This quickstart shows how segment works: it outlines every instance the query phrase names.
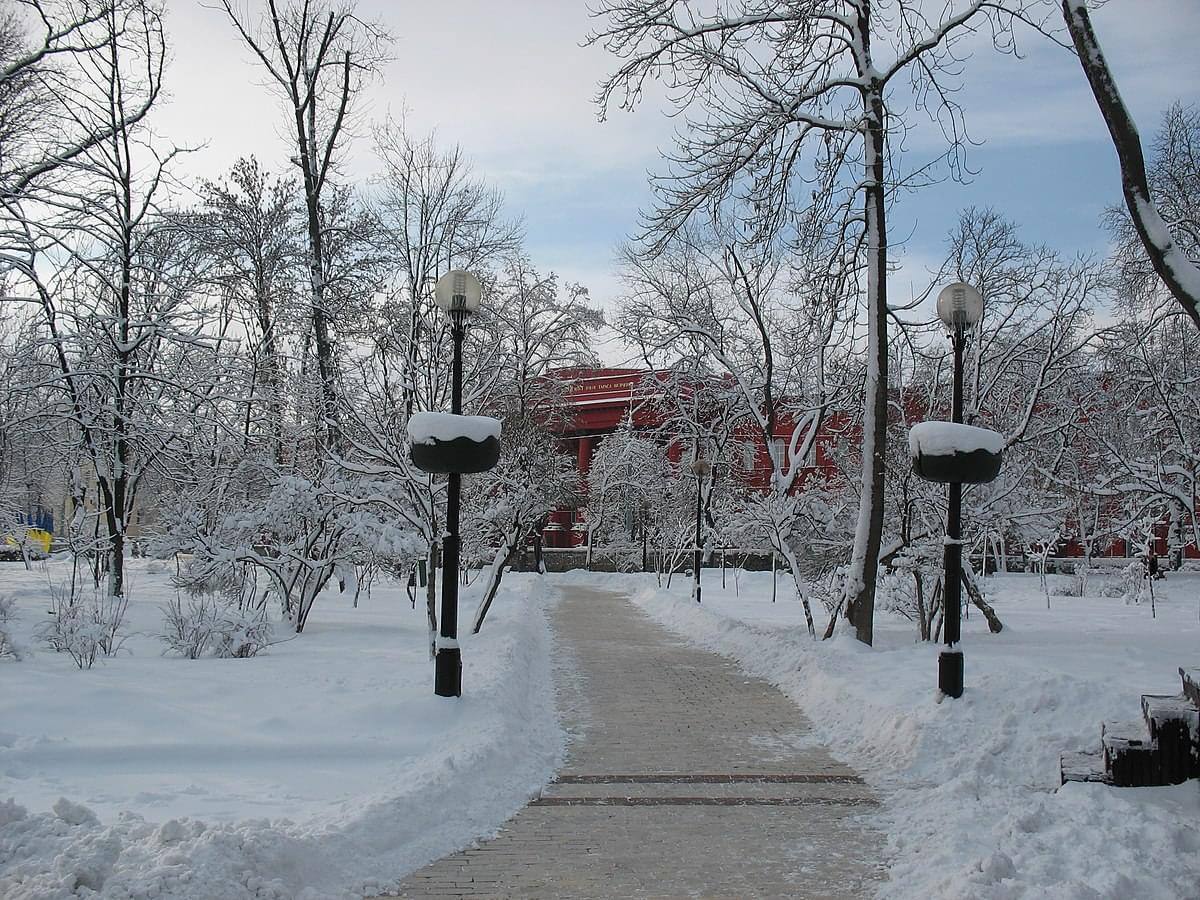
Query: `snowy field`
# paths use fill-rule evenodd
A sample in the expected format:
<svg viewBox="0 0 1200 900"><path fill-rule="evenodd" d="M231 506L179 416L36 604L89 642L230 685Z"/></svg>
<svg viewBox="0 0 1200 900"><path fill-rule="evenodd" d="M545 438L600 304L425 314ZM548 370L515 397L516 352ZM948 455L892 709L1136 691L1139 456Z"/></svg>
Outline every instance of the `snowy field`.
<svg viewBox="0 0 1200 900"><path fill-rule="evenodd" d="M1179 665L1200 665L1200 572L1174 573L1156 584L1157 619L1149 607L1100 596L1108 577L1091 577L1085 597L1053 597L1049 611L1036 576L1002 575L983 580L986 593L1006 627L992 636L977 611L963 624L966 690L960 701L940 700L936 687L936 645L914 643L915 625L888 614L877 615L875 648L869 650L845 634L816 645L806 636L802 611L781 577L778 603L770 603L770 573L742 573L722 591L719 571L705 571L702 607L689 601L690 581L676 579L668 593L647 576L577 576L628 587L649 615L695 642L736 659L747 671L776 683L813 719L819 737L877 787L885 802L876 822L888 834L890 878L880 895L907 900L943 898L1091 900L1125 898L1200 898L1200 782L1165 788L1119 789L1090 783L1059 787L1058 758L1061 751L1098 749L1101 720L1138 720L1140 693L1179 693Z"/></svg>
<svg viewBox="0 0 1200 900"><path fill-rule="evenodd" d="M0 897L9 900L40 898L336 898L384 889L411 870L493 830L554 776L565 741L555 717L546 619L536 579L514 574L506 583L480 636L463 638L464 696L459 703L434 697L423 606L412 609L401 586L381 585L356 608L334 591L319 597L303 636L276 631L276 643L255 659L186 659L161 655L162 604L175 594L161 565L134 562L124 651L84 672L32 636L47 614L50 582L66 576L58 563L26 573L18 563L0 567L0 593L17 597L19 617L11 628L24 651L21 661L0 659ZM469 592L461 608L473 610Z"/></svg>

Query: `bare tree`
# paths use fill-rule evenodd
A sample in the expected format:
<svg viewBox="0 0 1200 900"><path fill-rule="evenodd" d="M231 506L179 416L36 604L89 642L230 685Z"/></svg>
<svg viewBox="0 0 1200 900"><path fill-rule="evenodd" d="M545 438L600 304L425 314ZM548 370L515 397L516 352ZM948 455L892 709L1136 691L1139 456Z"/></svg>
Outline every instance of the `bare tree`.
<svg viewBox="0 0 1200 900"><path fill-rule="evenodd" d="M182 440L179 422L197 417L217 388L212 372L219 346L205 337L194 298L202 279L195 256L188 252L180 230L162 218L157 203L174 151L160 153L139 126L138 111L148 108L159 94L166 49L158 7L144 2L134 7L109 5L96 27L105 40L91 53L74 102L106 137L59 164L56 182L42 187L37 200L48 213L37 221L17 220L23 231L11 230L4 261L29 289L38 308L47 370L62 400L51 412L67 418L97 485L106 538L110 595L123 595L127 536L147 474Z"/></svg>
<svg viewBox="0 0 1200 900"><path fill-rule="evenodd" d="M453 268L475 269L492 267L500 259L519 250L521 226L504 218L502 194L471 174L471 166L458 146L440 151L431 136L418 140L409 135L399 123L389 122L376 131L376 148L383 170L377 181L375 213L381 225L382 249L396 267L399 282L393 287L394 326L377 337L386 350L403 358L402 371L410 376L400 385L406 415L420 405L417 395L420 387L414 379L420 347L437 327L432 321L432 288L439 276Z"/></svg>
<svg viewBox="0 0 1200 900"><path fill-rule="evenodd" d="M1151 147L1151 156L1146 175L1150 193L1164 219L1171 224L1174 236L1181 250L1193 262L1200 261L1200 110L1175 103L1167 110ZM1112 206L1105 212L1104 221L1114 241L1113 254L1124 294L1142 308L1154 307L1162 293L1162 282L1145 248L1134 221L1130 217L1126 206Z"/></svg>
<svg viewBox="0 0 1200 900"><path fill-rule="evenodd" d="M1189 542L1200 547L1200 383L1193 362L1200 351L1200 338L1177 312L1160 307L1147 315L1132 317L1105 332L1099 355L1100 365L1090 403L1117 414L1090 417L1083 427L1087 439L1097 452L1098 460L1091 468L1091 491L1114 502L1108 512L1122 520L1109 525L1112 533L1126 532L1144 518L1170 523L1173 544L1178 548Z"/></svg>
<svg viewBox="0 0 1200 900"><path fill-rule="evenodd" d="M677 353L711 360L718 377L725 379L753 441L764 450L769 465L768 488L761 494L749 493L745 501L758 507L758 529L789 562L810 633L815 636L815 626L792 541L802 517L801 489L805 471L812 458L821 424L834 399L825 377L830 354L836 350L845 321L838 315L838 303L802 304L791 310L787 302L789 272L785 271L774 248L740 246L732 240L722 244L717 233L703 234L693 228L678 233L653 260L636 253L627 255L626 278L632 292L620 316L621 330L650 362Z"/></svg>
<svg viewBox="0 0 1200 900"><path fill-rule="evenodd" d="M336 453L343 449L337 356L332 332L326 245L328 238L328 189L349 133L348 126L355 101L366 82L375 76L385 57L389 36L380 26L358 17L355 3L335 0L267 0L265 13L256 18L233 0L221 0L221 5L234 27L269 75L270 82L282 96L290 117L289 126L296 153L292 161L301 168L308 243L308 263L311 299L310 315L322 396L322 416L316 434L318 448Z"/></svg>
<svg viewBox="0 0 1200 900"><path fill-rule="evenodd" d="M1026 546L1064 528L1068 507L1051 474L1061 465L1062 438L1080 422L1076 386L1090 374L1091 310L1109 297L1109 267L1088 259L1065 259L1053 250L1021 241L1016 226L990 209L965 209L948 237L948 257L932 281L929 293L951 279L978 285L987 299L982 320L967 334L965 419L1005 435L1005 464L999 477L988 485L970 485L964 493L965 537L985 558L991 546L1002 556L1006 537ZM893 566L903 559L915 582L915 617L924 639L929 639L933 611L921 598L943 595L925 588L923 573L938 570L945 519L945 492L913 476L906 446L899 452L889 454L888 499L898 507L901 527L880 562ZM943 418L950 404L952 365L940 324L907 323L893 354L897 386L890 423L900 438L915 421ZM994 632L1003 627L968 573L963 577L969 599L982 610Z"/></svg>
<svg viewBox="0 0 1200 900"><path fill-rule="evenodd" d="M662 78L676 109L693 110L679 136L679 150L669 158L670 173L657 181L658 204L646 218L648 251L657 253L687 220L733 196L744 203L746 228L758 238L779 230L796 210L797 197L807 196L813 168L847 178L846 197L857 199L859 213L847 219L847 245L865 253L867 328L862 471L863 491L846 592L846 610L861 641L872 642L875 578L882 535L888 374L887 201L890 190L907 178L889 165L888 137L900 124L887 96L906 78L919 106L931 110L950 142L946 158L953 168L961 159L964 129L952 82L959 73L963 41L988 21L998 48L1011 48L1011 19L1026 16L1026 2L1004 11L988 0L930 5L900 0L884 3L867 0L743 0L704 11L682 0L608 0L598 11L603 23L590 37L624 60L615 74L602 85L597 99L602 108L635 106L648 79ZM916 170L916 181L926 177L924 165Z"/></svg>
<svg viewBox="0 0 1200 900"><path fill-rule="evenodd" d="M532 534L537 541L553 509L572 495L576 486L574 468L549 429L559 413L561 381L548 376L555 369L596 363L590 344L595 329L604 322L601 313L587 305L587 288L572 283L561 288L555 274L541 275L528 259L518 256L510 259L489 300L492 341L502 350L496 364L502 374L485 408L503 421L505 451L496 470L472 479L468 508L477 530L473 543L486 545L492 554L473 630L478 632L497 591L506 565Z"/></svg>
<svg viewBox="0 0 1200 900"><path fill-rule="evenodd" d="M157 98L157 91L147 92L136 101L122 103L118 117L106 116L89 105L90 87L98 73L94 67L110 48L114 31L138 44L148 22L157 20L158 4L137 0L13 0L0 15L0 202L7 208L36 188L49 174L113 138L117 131L131 126L143 119Z"/></svg>
<svg viewBox="0 0 1200 900"><path fill-rule="evenodd" d="M225 178L218 182L204 181L199 188L203 208L190 221L198 247L215 260L214 275L222 294L222 302L232 307L231 314L237 315L251 343L250 402L245 403L244 426L245 440L248 444L255 423L265 423L276 464L284 462L285 350L282 343L297 310L291 309L294 284L303 255L295 231L298 210L294 186L282 178L271 179L254 158L238 160ZM260 406L254 395L260 387L266 401ZM265 411L265 416L254 416L256 409Z"/></svg>

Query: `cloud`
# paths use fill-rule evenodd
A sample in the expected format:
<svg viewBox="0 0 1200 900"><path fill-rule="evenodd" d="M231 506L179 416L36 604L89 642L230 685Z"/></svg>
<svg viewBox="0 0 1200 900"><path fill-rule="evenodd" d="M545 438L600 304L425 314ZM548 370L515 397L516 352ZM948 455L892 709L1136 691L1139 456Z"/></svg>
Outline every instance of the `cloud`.
<svg viewBox="0 0 1200 900"><path fill-rule="evenodd" d="M598 84L616 63L601 47L580 47L591 25L586 0L463 0L451 4L360 0L359 13L382 21L395 33L394 58L364 98L364 116L402 115L415 134L436 131L442 144L461 144L480 175L505 191L511 215L525 215L528 247L536 265L590 285L596 297L616 294L612 250L637 224L637 210L649 200L646 172L660 169L679 120L667 117L661 94L651 91L637 113L615 110L601 123L592 100ZM970 191L938 190L902 200L900 210L922 226L904 253L895 286L919 282L913 255L936 256L946 221L962 202L1004 203L1030 221L1039 203L1054 203L1056 230L1078 223L1071 246L1084 244L1095 231L1096 196L1109 193L1111 146L1076 59L1040 36L1022 35L1020 60L981 48L966 65L961 96L972 136L988 145L970 158L989 168ZM286 114L222 13L202 4L171 1L167 15L174 56L166 84L174 102L155 112L152 126L177 143L208 146L185 162L190 172L212 177L227 170L237 157L255 152L268 167L287 168ZM1200 4L1194 0L1140 0L1102 5L1092 16L1126 99L1146 134L1153 130L1163 109L1174 99L1199 100L1194 51L1200 44ZM937 130L923 123L906 143L915 160L944 146ZM374 171L367 136L353 146L345 172L358 180ZM1075 168L1085 149L1087 178L1055 175ZM1022 166L1037 166L1037 178L1022 177ZM913 228L897 218L897 232Z"/></svg>

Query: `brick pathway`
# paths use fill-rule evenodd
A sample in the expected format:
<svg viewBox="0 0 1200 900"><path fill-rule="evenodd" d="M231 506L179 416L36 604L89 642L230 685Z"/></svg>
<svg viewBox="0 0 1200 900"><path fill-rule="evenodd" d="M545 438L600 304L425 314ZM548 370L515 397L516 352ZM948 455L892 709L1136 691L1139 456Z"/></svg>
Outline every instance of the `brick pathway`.
<svg viewBox="0 0 1200 900"><path fill-rule="evenodd" d="M858 777L810 739L808 721L780 692L714 654L688 646L652 622L620 594L571 586L552 616L564 660L560 700L572 743L560 778L504 826L497 838L443 859L407 877L396 897L622 898L665 897L742 898L762 897L843 898L866 896L880 873L882 838L856 821L877 803Z"/></svg>

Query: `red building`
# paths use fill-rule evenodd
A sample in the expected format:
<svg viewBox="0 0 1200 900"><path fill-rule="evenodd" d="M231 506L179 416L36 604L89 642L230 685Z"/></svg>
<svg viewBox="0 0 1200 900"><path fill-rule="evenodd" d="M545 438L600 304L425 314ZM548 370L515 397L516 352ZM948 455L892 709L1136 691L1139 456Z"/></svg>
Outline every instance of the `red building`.
<svg viewBox="0 0 1200 900"><path fill-rule="evenodd" d="M662 393L668 389L688 391L669 381L669 373L629 368L573 368L558 370L551 376L565 384L561 413L553 429L575 458L581 482L584 486L595 449L604 436L615 432L628 417L635 430L659 430L663 420ZM815 480L830 480L838 475L834 456L839 440L857 444L861 437L847 414L835 411L824 419L810 464L803 468L793 488L800 491ZM772 472L767 449L751 424L742 424L733 433L744 457L734 461L735 477L746 486L766 490ZM582 510L563 507L553 513L542 537L545 547L565 548L582 545L585 537ZM792 435L795 420L783 415L775 425L774 441L786 443ZM1131 549L1123 539L1115 539L1096 556L1127 557ZM666 447L667 457L678 464L687 452L684 440L671 440ZM1075 539L1063 541L1055 555L1083 557L1083 548ZM1167 554L1167 522L1156 528L1156 551L1161 557ZM1200 550L1188 543L1184 551L1187 558L1200 558Z"/></svg>
<svg viewBox="0 0 1200 900"><path fill-rule="evenodd" d="M555 371L552 376L566 384L561 413L553 430L575 458L581 482L585 482L596 447L605 435L614 433L628 418L635 430L658 430L663 422L663 390L689 390L673 381L668 388L669 373L627 368L572 368ZM767 449L752 426L744 424L735 428L734 435L744 455L736 467L736 476L744 485L765 490L769 484L771 468ZM800 490L813 479L833 477L837 469L832 457L834 443L839 433L838 426L846 417L835 416L826 421L816 447L814 460L801 471L793 489ZM543 535L544 546L562 548L580 545L584 539L582 510L562 507L553 513ZM786 443L792 435L794 420L782 415L775 427L776 441ZM687 451L684 440L669 440L664 449L671 462L679 463Z"/></svg>

